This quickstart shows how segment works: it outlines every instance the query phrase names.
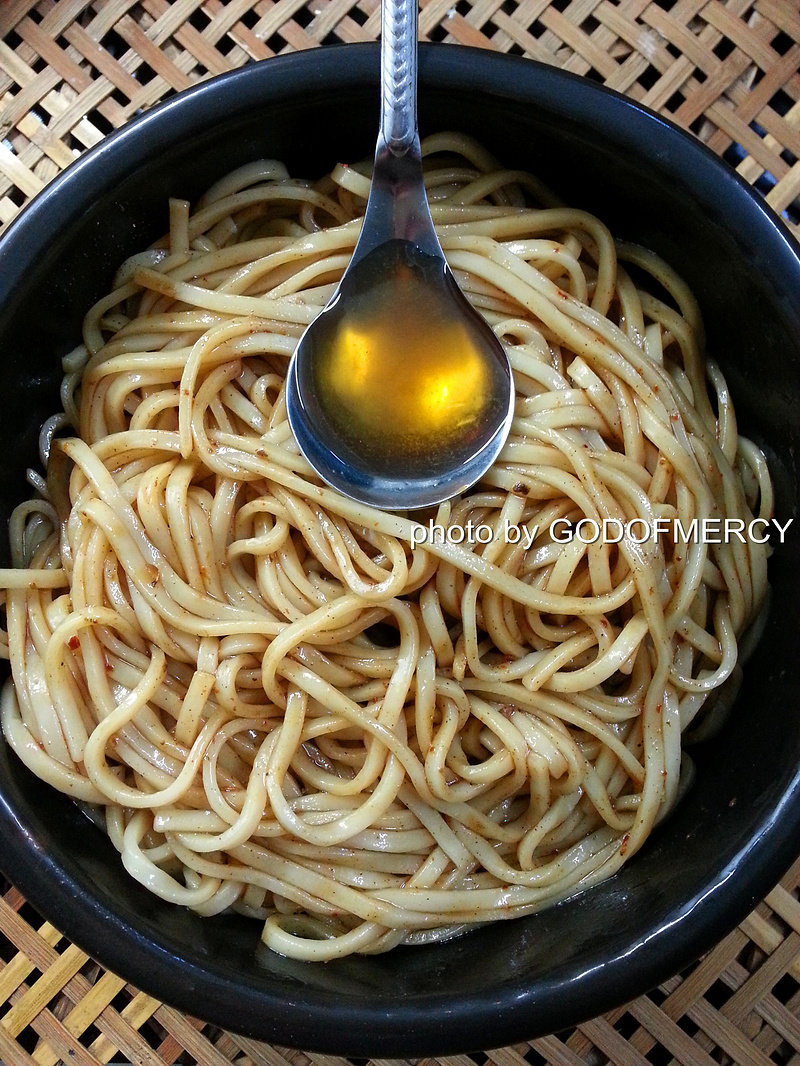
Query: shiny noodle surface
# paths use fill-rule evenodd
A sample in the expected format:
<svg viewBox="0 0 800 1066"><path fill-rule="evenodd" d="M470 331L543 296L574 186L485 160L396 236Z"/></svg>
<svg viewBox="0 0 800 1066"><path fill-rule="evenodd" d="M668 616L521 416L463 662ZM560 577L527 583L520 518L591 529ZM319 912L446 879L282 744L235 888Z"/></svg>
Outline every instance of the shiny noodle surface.
<svg viewBox="0 0 800 1066"><path fill-rule="evenodd" d="M423 144L432 211L447 257L463 288L509 349L518 395L513 431L500 460L476 488L428 513L387 513L353 503L320 483L298 452L286 422L282 382L295 342L332 292L353 250L369 185L367 165L340 166L318 183L294 179L277 161L256 162L226 177L194 205L171 201L168 237L122 265L111 292L86 316L83 344L65 359L63 410L41 433L47 476L31 475L37 492L11 518L13 569L1 571L12 676L2 696L2 730L17 754L44 781L99 812L128 872L160 897L209 916L233 908L262 921L264 943L279 952L315 961L444 936L470 925L524 914L606 879L635 853L678 797L687 773L681 740L712 691L736 682L738 641L766 591L766 547L749 539L712 544L663 532L657 538L558 542L552 530L573 530L582 519L656 520L771 517L771 488L762 453L738 435L732 402L719 369L704 359L701 317L689 290L654 254L615 242L599 219L559 204L527 173L505 170L476 143L443 133Z"/></svg>

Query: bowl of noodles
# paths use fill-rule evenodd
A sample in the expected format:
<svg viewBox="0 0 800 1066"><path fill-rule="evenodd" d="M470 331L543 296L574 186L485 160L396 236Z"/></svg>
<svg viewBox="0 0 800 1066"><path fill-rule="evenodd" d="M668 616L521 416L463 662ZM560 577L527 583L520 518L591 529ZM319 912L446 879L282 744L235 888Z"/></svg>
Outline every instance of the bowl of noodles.
<svg viewBox="0 0 800 1066"><path fill-rule="evenodd" d="M344 498L314 477L289 432L281 390L295 342L329 296L353 249L367 192L378 108L378 48L358 45L282 57L218 78L167 101L84 156L27 208L0 244L0 346L4 361L2 586L6 656L0 753L1 866L35 906L106 967L193 1016L281 1045L363 1057L453 1054L529 1039L581 1021L656 985L698 957L748 913L794 860L800 819L796 535L800 326L800 258L790 234L740 179L688 135L611 91L527 61L451 46L422 47L420 125L432 213L457 280L509 350L518 391L513 430L500 460L472 490L429 511L387 513Z"/></svg>

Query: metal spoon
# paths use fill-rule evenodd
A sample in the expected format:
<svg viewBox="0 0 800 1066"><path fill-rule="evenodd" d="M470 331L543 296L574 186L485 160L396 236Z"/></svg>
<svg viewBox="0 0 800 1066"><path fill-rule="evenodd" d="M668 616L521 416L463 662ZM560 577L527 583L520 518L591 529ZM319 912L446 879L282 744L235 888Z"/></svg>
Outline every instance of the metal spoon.
<svg viewBox="0 0 800 1066"><path fill-rule="evenodd" d="M289 367L286 389L287 415L300 449L320 476L344 495L387 509L417 508L441 502L474 485L496 459L507 437L513 413L514 389L507 354L487 323L469 304L448 267L433 226L424 188L416 109L418 0L382 0L381 75L381 122L368 201L360 235L350 263L331 300L302 336Z"/></svg>

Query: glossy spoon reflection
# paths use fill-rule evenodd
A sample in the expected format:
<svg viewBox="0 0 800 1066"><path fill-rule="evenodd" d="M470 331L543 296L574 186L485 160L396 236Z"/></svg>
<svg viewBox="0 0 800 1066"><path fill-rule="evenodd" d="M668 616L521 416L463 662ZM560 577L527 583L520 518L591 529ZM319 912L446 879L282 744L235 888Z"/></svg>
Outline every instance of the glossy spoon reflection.
<svg viewBox="0 0 800 1066"><path fill-rule="evenodd" d="M351 498L386 508L405 509L430 505L453 496L477 482L498 456L507 436L513 412L513 381L506 353L489 326L464 296L447 264L433 226L425 192L416 119L416 0L384 0L382 7L382 119L365 218L352 260L331 300L302 336L289 367L286 396L289 421L303 454L324 480Z"/></svg>

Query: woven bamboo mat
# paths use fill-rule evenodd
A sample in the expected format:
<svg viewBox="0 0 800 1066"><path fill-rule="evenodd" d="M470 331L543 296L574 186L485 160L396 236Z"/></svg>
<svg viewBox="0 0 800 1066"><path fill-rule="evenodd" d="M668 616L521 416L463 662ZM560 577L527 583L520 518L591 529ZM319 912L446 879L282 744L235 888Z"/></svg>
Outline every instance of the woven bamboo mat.
<svg viewBox="0 0 800 1066"><path fill-rule="evenodd" d="M741 925L689 970L621 1008L567 1032L476 1055L418 1060L418 1066L659 1066L767 1066L800 1064L800 859L791 871ZM103 970L34 913L15 888L7 886L0 903L0 1062L7 1066L98 1066L103 1063L166 1066L176 1063L211 1066L352 1066L347 1059L290 1050L259 1043L193 1020L132 987L112 973ZM360 1060L355 1066L387 1066L385 1060Z"/></svg>
<svg viewBox="0 0 800 1066"><path fill-rule="evenodd" d="M794 0L461 0L421 0L420 33L426 39L475 45L532 57L602 82L673 118L731 161L794 226L800 221L800 2ZM379 0L94 0L0 0L0 225L8 222L25 202L80 153L148 106L202 79L274 54L332 43L371 40L379 33Z"/></svg>
<svg viewBox="0 0 800 1066"><path fill-rule="evenodd" d="M481 46L538 59L604 83L675 119L733 164L800 233L800 0L422 0L420 27L423 38ZM32 196L76 157L144 109L202 79L274 54L332 43L373 40L379 32L379 0L35 0L0 0L0 225L6 225ZM800 859L784 879L734 932L691 969L620 1009L570 1031L480 1055L423 1061L425 1066L602 1066L741 1064L745 1066L800 1066ZM101 1064L231 1066L345 1066L347 1060L262 1045L185 1017L100 968L34 912L15 888L0 884L0 1066L97 1066Z"/></svg>

